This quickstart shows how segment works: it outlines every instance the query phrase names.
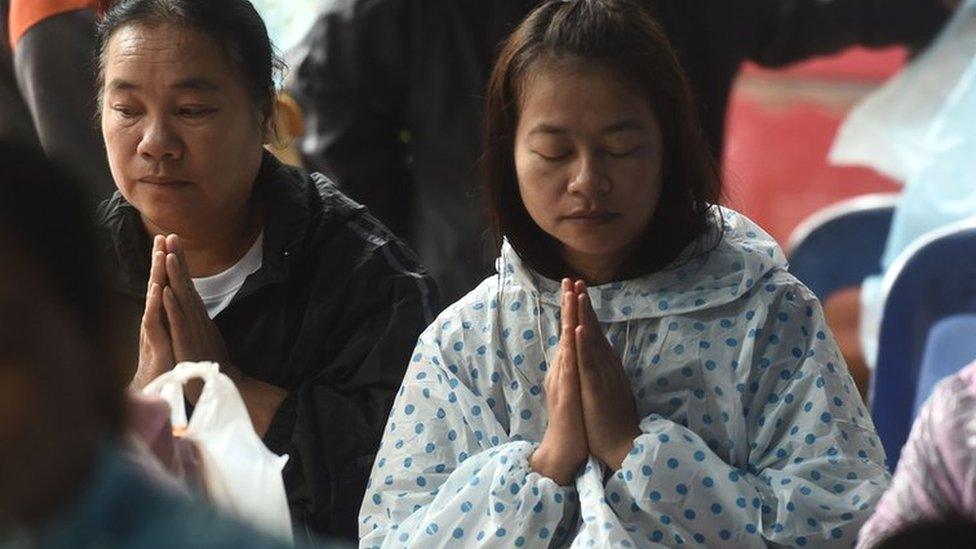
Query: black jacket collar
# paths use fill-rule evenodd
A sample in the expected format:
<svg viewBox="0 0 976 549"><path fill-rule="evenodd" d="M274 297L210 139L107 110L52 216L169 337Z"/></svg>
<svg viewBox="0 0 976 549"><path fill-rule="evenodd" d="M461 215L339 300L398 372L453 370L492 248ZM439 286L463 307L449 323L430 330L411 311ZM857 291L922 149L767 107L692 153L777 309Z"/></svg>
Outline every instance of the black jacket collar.
<svg viewBox="0 0 976 549"><path fill-rule="evenodd" d="M261 287L285 279L294 260L304 252L308 239L315 230L337 226L363 208L344 197L329 180L319 174L310 175L299 169L283 165L269 153L265 153L254 187L254 196L262 201L265 208L264 246L262 268L247 279L238 296L243 297ZM103 231L103 247L115 259L118 288L124 293L141 298L145 297L148 278L151 243L142 225L138 211L117 192L102 204L97 215Z"/></svg>

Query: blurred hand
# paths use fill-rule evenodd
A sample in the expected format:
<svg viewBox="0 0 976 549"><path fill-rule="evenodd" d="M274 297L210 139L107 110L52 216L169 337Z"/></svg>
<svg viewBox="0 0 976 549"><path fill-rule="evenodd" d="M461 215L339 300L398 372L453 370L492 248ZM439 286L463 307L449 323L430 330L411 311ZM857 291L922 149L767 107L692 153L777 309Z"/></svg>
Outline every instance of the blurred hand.
<svg viewBox="0 0 976 549"><path fill-rule="evenodd" d="M588 446L591 453L614 471L619 470L624 459L631 449L635 438L640 435L639 421L631 386L619 357L602 332L588 295L585 283L578 280L574 286L574 297L577 303L578 323L575 332L576 351L581 391L581 400Z"/></svg>
<svg viewBox="0 0 976 549"><path fill-rule="evenodd" d="M563 284L563 293L561 319L562 327L560 340L555 358L550 365L545 382L548 423L544 437L539 447L530 458L530 465L533 471L550 478L562 486L570 485L574 480L577 472L587 459L590 451L587 446L587 434L584 426L577 356L575 332L577 325L577 303L570 280L564 279Z"/></svg>

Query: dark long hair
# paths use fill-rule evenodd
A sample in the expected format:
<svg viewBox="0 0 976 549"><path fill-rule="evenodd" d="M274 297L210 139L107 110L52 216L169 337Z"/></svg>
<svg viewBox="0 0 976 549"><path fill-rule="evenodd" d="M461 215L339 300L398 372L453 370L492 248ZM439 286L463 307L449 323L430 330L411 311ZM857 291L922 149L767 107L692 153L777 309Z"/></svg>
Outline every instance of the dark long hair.
<svg viewBox="0 0 976 549"><path fill-rule="evenodd" d="M628 0L552 0L540 5L520 24L503 47L490 78L487 91L483 167L488 216L497 241L506 238L530 267L553 279L577 273L561 258L559 242L540 228L528 214L520 197L514 161L514 140L519 117L521 87L530 70L544 63L563 60L610 68L641 91L649 101L661 127L664 151L661 197L651 221L630 259L624 263L616 278L627 278L655 272L672 263L685 247L707 232L709 211L719 200L722 187L716 164L702 132L690 85L663 30L638 4Z"/></svg>

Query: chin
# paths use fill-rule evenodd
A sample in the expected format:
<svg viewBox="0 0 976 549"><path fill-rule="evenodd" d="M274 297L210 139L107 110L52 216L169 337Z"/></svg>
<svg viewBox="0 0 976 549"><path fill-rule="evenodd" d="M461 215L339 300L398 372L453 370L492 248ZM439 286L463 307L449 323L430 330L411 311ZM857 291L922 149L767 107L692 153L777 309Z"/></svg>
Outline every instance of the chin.
<svg viewBox="0 0 976 549"><path fill-rule="evenodd" d="M185 227L188 222L199 215L195 213L195 209L183 203L166 201L150 200L141 200L137 203L132 204L139 212L143 218L162 229L177 232L180 227Z"/></svg>
<svg viewBox="0 0 976 549"><path fill-rule="evenodd" d="M577 254L588 256L605 256L608 258L615 257L625 246L625 244L605 239L593 238L581 239L563 240L562 242L565 247Z"/></svg>

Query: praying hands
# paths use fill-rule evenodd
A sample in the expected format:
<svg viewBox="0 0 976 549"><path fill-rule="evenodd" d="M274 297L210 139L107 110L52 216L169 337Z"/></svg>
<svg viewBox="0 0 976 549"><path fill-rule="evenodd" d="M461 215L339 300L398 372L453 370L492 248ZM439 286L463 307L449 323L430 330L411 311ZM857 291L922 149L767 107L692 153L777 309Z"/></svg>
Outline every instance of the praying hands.
<svg viewBox="0 0 976 549"><path fill-rule="evenodd" d="M614 470L618 470L640 432L634 398L620 358L603 335L583 281L562 281L561 337L556 356L546 377L546 394L549 423L541 444L530 459L531 469L563 485L570 484L590 453Z"/></svg>
<svg viewBox="0 0 976 549"><path fill-rule="evenodd" d="M178 235L158 236L154 237L146 304L141 323L138 367L132 383L133 388L140 390L160 375L170 370L178 363L188 361L210 361L218 363L221 371L234 382L246 404L256 431L262 436L267 430L276 410L287 395L283 389L247 376L232 364L222 336L213 320L209 316L202 300L195 289ZM193 404L198 399L203 386L191 383L186 388L186 397Z"/></svg>

